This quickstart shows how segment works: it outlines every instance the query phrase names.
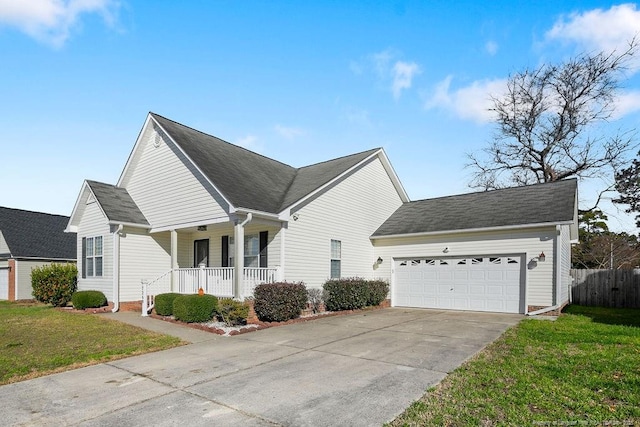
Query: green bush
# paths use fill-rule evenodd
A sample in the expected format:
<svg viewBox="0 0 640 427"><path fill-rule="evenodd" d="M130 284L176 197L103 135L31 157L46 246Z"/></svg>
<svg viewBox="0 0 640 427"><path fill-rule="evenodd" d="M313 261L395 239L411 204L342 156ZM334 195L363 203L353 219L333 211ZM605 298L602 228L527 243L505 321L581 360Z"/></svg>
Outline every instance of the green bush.
<svg viewBox="0 0 640 427"><path fill-rule="evenodd" d="M102 307L107 305L107 299L105 295L100 291L92 290L88 290L84 291L78 291L73 294L71 299L73 307L80 310L87 308L95 308Z"/></svg>
<svg viewBox="0 0 640 427"><path fill-rule="evenodd" d="M155 296L154 301L154 308L157 315L164 316L169 316L173 315L173 305L175 298L182 294L176 293L163 293Z"/></svg>
<svg viewBox="0 0 640 427"><path fill-rule="evenodd" d="M278 282L258 285L254 290L254 310L258 318L263 321L270 321L279 322L288 320L299 317L307 302L307 292L304 283L296 283Z"/></svg>
<svg viewBox="0 0 640 427"><path fill-rule="evenodd" d="M32 268L31 277L34 298L38 301L56 306L66 306L71 299L77 287L77 268L75 264L53 264L40 267Z"/></svg>
<svg viewBox="0 0 640 427"><path fill-rule="evenodd" d="M175 298L173 304L173 314L175 319L189 323L197 323L210 321L217 310L218 300L215 296L206 294L205 295L191 294L180 295Z"/></svg>
<svg viewBox="0 0 640 427"><path fill-rule="evenodd" d="M389 291L389 285L387 281L381 280L370 280L365 283L368 288L368 293L367 306L377 306L381 303L387 298Z"/></svg>
<svg viewBox="0 0 640 427"><path fill-rule="evenodd" d="M231 299L226 298L224 299L220 299L218 305L218 314L220 318L226 325L231 326L247 324L246 323L249 313L249 306L245 303Z"/></svg>
<svg viewBox="0 0 640 427"><path fill-rule="evenodd" d="M347 278L345 279L333 279L328 281L323 285L325 306L330 311L334 311L360 309L366 306L375 306L380 304L387 296L389 289L388 283L380 280L367 280L360 278Z"/></svg>

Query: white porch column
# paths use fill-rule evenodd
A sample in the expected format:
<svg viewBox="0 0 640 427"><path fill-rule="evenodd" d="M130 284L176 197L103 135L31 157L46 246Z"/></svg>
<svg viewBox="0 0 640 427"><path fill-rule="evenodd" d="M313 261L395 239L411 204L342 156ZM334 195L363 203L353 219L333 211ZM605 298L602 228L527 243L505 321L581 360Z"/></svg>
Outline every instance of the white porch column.
<svg viewBox="0 0 640 427"><path fill-rule="evenodd" d="M278 281L284 281L285 257L285 240L287 224L282 222L280 232L280 257L279 274Z"/></svg>
<svg viewBox="0 0 640 427"><path fill-rule="evenodd" d="M248 213L245 220L241 222L237 220L234 227L234 298L241 300L243 299L242 290L243 292L244 272L244 226L252 220L252 213Z"/></svg>
<svg viewBox="0 0 640 427"><path fill-rule="evenodd" d="M234 227L234 288L233 293L235 299L241 299L244 275L243 273L244 261L244 228L243 223L237 221Z"/></svg>
<svg viewBox="0 0 640 427"><path fill-rule="evenodd" d="M170 230L170 241L171 271L172 269L171 278L171 291L174 292L178 287L178 280L177 273L178 264L177 257L178 247L177 230Z"/></svg>

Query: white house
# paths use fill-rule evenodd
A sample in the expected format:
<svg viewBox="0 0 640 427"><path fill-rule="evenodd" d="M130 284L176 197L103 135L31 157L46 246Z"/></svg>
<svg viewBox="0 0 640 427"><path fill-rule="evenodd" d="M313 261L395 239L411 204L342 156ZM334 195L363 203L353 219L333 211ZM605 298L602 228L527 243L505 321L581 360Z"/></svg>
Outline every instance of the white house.
<svg viewBox="0 0 640 427"><path fill-rule="evenodd" d="M526 313L540 308L553 309L567 302L571 241L577 238L577 185L575 180L442 198L410 202L383 149L379 148L300 168L294 168L170 120L150 112L116 185L84 181L66 230L78 233L79 289L101 289L117 310L122 303L149 304L155 294L171 291L192 293L201 288L214 295L241 298L251 295L255 284L277 280L302 281L309 287L320 287L330 277L384 278L391 282L391 305Z"/></svg>

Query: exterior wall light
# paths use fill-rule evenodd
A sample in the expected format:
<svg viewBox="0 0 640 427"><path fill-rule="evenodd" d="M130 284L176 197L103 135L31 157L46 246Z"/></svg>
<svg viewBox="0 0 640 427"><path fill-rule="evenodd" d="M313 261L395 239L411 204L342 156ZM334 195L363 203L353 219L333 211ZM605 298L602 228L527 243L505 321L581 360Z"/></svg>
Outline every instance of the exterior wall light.
<svg viewBox="0 0 640 427"><path fill-rule="evenodd" d="M205 225L201 225L203 226L198 226L197 229L199 231L207 231L207 226Z"/></svg>
<svg viewBox="0 0 640 427"><path fill-rule="evenodd" d="M379 265L383 263L383 259L380 257L379 256L376 262L378 266Z"/></svg>
<svg viewBox="0 0 640 427"><path fill-rule="evenodd" d="M540 262L544 262L546 258L545 254L543 253L545 252L540 252L542 253L538 256L538 259Z"/></svg>

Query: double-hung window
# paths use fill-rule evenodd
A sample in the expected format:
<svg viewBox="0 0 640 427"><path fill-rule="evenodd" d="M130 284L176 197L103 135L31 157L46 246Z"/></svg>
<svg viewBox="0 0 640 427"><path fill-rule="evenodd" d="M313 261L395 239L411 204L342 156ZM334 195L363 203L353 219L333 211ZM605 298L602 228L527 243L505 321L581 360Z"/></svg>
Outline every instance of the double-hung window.
<svg viewBox="0 0 640 427"><path fill-rule="evenodd" d="M97 236L95 237L90 237L84 238L84 264L83 277L103 277L103 236Z"/></svg>
<svg viewBox="0 0 640 427"><path fill-rule="evenodd" d="M249 234L244 236L244 267L253 268L263 268L267 267L267 256L268 234L267 230L256 234ZM223 236L222 243L222 265L226 267L233 267L235 263L235 241L234 236Z"/></svg>
<svg viewBox="0 0 640 427"><path fill-rule="evenodd" d="M341 277L341 240L331 240L331 251L330 272L330 276L332 279Z"/></svg>

